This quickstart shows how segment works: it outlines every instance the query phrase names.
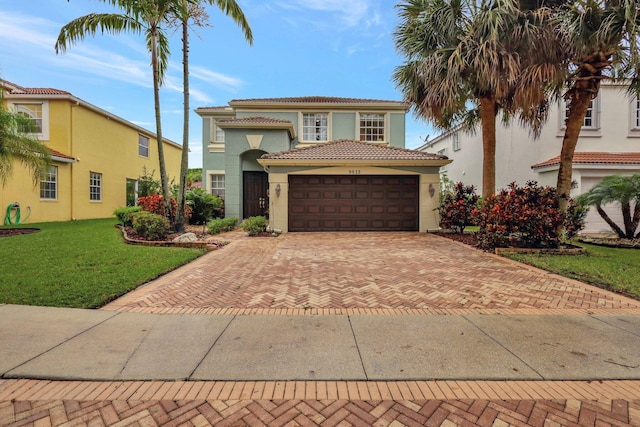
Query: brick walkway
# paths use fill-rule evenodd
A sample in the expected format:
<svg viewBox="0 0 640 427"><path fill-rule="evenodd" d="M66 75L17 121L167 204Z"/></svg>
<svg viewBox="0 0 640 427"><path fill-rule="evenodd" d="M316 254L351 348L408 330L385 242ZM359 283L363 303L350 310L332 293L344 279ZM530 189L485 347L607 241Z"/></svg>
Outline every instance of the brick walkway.
<svg viewBox="0 0 640 427"><path fill-rule="evenodd" d="M575 281L568 280L485 253L436 236L413 233L302 233L270 238L237 238L228 246L148 284L103 308L107 310L161 313L290 314L449 314L473 313L500 314L640 314L640 303ZM640 426L640 381L431 381L357 382L310 381L264 382L109 382L18 380L0 380L0 426L73 426L77 425L152 426L263 426L494 426Z"/></svg>
<svg viewBox="0 0 640 427"><path fill-rule="evenodd" d="M210 253L190 264L144 286L107 306L105 310L165 313L219 313L234 309L234 313L261 313L267 310L301 310L316 313L382 312L391 309L399 312L410 310L426 313L438 313L463 310L518 313L534 310L570 309L588 312L600 310L629 309L640 314L640 303L587 285L542 272L434 235L413 233L292 233L275 238L249 238L237 240L221 250Z"/></svg>

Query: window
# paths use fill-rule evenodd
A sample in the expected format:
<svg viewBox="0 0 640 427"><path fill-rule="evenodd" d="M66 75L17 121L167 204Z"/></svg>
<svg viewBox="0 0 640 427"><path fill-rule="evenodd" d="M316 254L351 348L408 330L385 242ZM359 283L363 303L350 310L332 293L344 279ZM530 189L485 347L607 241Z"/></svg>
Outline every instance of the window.
<svg viewBox="0 0 640 427"><path fill-rule="evenodd" d="M149 156L149 138L145 136L141 135L139 135L138 148L139 156L145 157L148 158Z"/></svg>
<svg viewBox="0 0 640 427"><path fill-rule="evenodd" d="M225 134L224 130L219 127L216 123L215 120L212 120L212 124L214 127L214 142L224 142L225 140Z"/></svg>
<svg viewBox="0 0 640 427"><path fill-rule="evenodd" d="M640 97L636 97L632 102L632 128L635 129L640 129Z"/></svg>
<svg viewBox="0 0 640 427"><path fill-rule="evenodd" d="M90 201L101 201L101 195L102 173L90 172L89 187L89 191Z"/></svg>
<svg viewBox="0 0 640 427"><path fill-rule="evenodd" d="M39 134L43 133L43 107L41 103L20 103L18 104L14 104L14 108L18 114L26 117L31 119L32 123L32 127L20 129L23 133L24 132Z"/></svg>
<svg viewBox="0 0 640 427"><path fill-rule="evenodd" d="M598 115L597 117L598 109L598 98L591 100L583 122L583 128L592 129L598 129ZM565 107L563 111L563 115L561 119L561 125L563 129L566 127L566 120L568 116L568 102L566 102Z"/></svg>
<svg viewBox="0 0 640 427"><path fill-rule="evenodd" d="M373 142L383 142L385 139L385 126L384 114L360 114L360 141Z"/></svg>
<svg viewBox="0 0 640 427"><path fill-rule="evenodd" d="M223 198L224 198L225 194L225 175L210 175L210 188L211 194L215 194Z"/></svg>
<svg viewBox="0 0 640 427"><path fill-rule="evenodd" d="M461 148L460 138L460 134L458 133L456 133L452 135L453 141L453 150L455 151L459 151Z"/></svg>
<svg viewBox="0 0 640 427"><path fill-rule="evenodd" d="M57 188L58 166L51 166L49 170L41 175L40 182L40 198L46 200L57 200Z"/></svg>
<svg viewBox="0 0 640 427"><path fill-rule="evenodd" d="M303 114L303 141L328 141L328 113L310 113L308 114Z"/></svg>
<svg viewBox="0 0 640 427"><path fill-rule="evenodd" d="M137 201L138 189L138 182L136 179L132 179L126 178L126 206L128 207L135 206Z"/></svg>

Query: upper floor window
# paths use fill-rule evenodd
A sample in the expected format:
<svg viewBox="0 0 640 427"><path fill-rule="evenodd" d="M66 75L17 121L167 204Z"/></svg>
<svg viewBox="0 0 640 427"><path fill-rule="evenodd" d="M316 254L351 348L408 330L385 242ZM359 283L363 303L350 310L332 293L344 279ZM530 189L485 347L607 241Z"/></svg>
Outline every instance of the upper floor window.
<svg viewBox="0 0 640 427"><path fill-rule="evenodd" d="M455 133L452 135L453 143L452 141L453 150L456 151L461 150L460 135L459 133Z"/></svg>
<svg viewBox="0 0 640 427"><path fill-rule="evenodd" d="M26 126L20 129L21 132L30 133L37 136L41 140L49 140L48 111L48 102L43 101L41 102L20 102L10 103L15 112L31 120L31 126Z"/></svg>
<svg viewBox="0 0 640 427"><path fill-rule="evenodd" d="M328 113L305 113L303 116L303 141L318 141L316 142L324 141L324 142L328 141Z"/></svg>
<svg viewBox="0 0 640 427"><path fill-rule="evenodd" d="M220 197L224 198L225 194L225 175L221 174L214 175L210 175L210 188L211 194L214 194Z"/></svg>
<svg viewBox="0 0 640 427"><path fill-rule="evenodd" d="M595 98L590 101L587 111L585 115L584 120L582 127L584 129L595 129L599 128L598 117L598 110L599 98ZM569 111L568 106L568 102L565 103L565 108L562 110L561 125L563 129L566 127L566 120L568 116Z"/></svg>
<svg viewBox="0 0 640 427"><path fill-rule="evenodd" d="M383 142L385 139L385 118L384 114L370 113L365 114L360 114L360 141L373 142Z"/></svg>
<svg viewBox="0 0 640 427"><path fill-rule="evenodd" d="M224 130L220 128L217 124L215 120L212 120L212 124L214 128L214 136L213 141L216 142L224 142L225 140L225 134Z"/></svg>
<svg viewBox="0 0 640 427"><path fill-rule="evenodd" d="M640 96L636 96L632 101L631 107L632 111L632 128L638 130L636 129L640 129Z"/></svg>
<svg viewBox="0 0 640 427"><path fill-rule="evenodd" d="M90 172L89 189L90 201L101 201L102 176L102 173Z"/></svg>
<svg viewBox="0 0 640 427"><path fill-rule="evenodd" d="M48 171L43 173L40 178L40 198L47 200L56 200L57 198L58 166L51 166Z"/></svg>
<svg viewBox="0 0 640 427"><path fill-rule="evenodd" d="M149 138L145 136L141 135L139 135L138 146L138 150L139 156L145 157L148 158L149 156Z"/></svg>

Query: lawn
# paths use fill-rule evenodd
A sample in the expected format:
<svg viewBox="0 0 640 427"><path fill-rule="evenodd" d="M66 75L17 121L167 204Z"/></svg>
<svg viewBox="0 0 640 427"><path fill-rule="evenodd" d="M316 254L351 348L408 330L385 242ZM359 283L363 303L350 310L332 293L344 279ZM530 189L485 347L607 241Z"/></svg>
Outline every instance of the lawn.
<svg viewBox="0 0 640 427"><path fill-rule="evenodd" d="M101 219L66 222L31 224L21 226L40 228L41 232L0 238L0 303L81 308L97 308L139 286L204 254L201 249L135 246L125 244L120 231L114 227L116 219Z"/></svg>
<svg viewBox="0 0 640 427"><path fill-rule="evenodd" d="M624 294L630 297L640 300L640 249L619 249L579 243L588 250L586 255L554 255L520 254L504 254L509 258L521 262L574 279L593 284L605 289Z"/></svg>

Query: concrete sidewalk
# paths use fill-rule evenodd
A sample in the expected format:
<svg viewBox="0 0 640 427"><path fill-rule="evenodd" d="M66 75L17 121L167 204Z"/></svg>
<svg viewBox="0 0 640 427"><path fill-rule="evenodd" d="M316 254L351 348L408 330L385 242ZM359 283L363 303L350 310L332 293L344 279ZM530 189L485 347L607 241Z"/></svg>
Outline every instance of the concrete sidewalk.
<svg viewBox="0 0 640 427"><path fill-rule="evenodd" d="M411 315L397 316L369 315L166 315L6 305L0 307L0 373L3 378L73 379L90 380L206 380L254 381L283 380L475 380L561 380L640 379L640 316L631 314L591 315Z"/></svg>

